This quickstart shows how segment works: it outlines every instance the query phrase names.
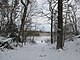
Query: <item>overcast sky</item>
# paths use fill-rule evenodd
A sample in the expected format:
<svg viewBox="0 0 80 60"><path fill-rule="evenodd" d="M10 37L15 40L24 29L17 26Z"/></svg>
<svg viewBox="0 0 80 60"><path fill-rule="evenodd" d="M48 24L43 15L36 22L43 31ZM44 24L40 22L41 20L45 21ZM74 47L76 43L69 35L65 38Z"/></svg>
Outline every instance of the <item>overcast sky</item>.
<svg viewBox="0 0 80 60"><path fill-rule="evenodd" d="M50 24L48 22L46 17L34 17L33 20L33 22L37 22L38 25L36 26L40 29L38 30L49 31L50 31ZM42 8L41 7L44 1L47 1L45 0L37 0L38 8Z"/></svg>

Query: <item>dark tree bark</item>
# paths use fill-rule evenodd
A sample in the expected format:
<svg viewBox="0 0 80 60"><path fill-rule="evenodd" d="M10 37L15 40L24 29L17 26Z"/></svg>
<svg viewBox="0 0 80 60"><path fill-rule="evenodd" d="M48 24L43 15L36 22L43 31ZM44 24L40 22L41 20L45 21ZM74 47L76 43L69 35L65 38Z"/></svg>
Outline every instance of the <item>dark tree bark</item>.
<svg viewBox="0 0 80 60"><path fill-rule="evenodd" d="M52 8L51 15L51 44L53 44L53 10Z"/></svg>
<svg viewBox="0 0 80 60"><path fill-rule="evenodd" d="M59 48L63 49L63 20L62 15L63 7L62 9L63 3L62 5L62 0L58 0L58 27L57 34L58 32L57 41L57 49L61 49Z"/></svg>
<svg viewBox="0 0 80 60"><path fill-rule="evenodd" d="M51 18L51 44L53 44L53 9L54 9L52 5L52 0L47 2L49 2L49 8L51 15L50 20Z"/></svg>

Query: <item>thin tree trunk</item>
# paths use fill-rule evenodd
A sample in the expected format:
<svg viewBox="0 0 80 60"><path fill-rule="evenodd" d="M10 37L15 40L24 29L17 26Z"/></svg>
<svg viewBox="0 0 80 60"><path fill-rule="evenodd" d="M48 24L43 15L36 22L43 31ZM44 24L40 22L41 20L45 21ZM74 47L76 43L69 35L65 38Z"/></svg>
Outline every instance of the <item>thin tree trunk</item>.
<svg viewBox="0 0 80 60"><path fill-rule="evenodd" d="M51 17L51 44L53 44L53 10L52 8Z"/></svg>
<svg viewBox="0 0 80 60"><path fill-rule="evenodd" d="M75 35L78 35L77 28L77 21L75 12L74 12L75 24Z"/></svg>

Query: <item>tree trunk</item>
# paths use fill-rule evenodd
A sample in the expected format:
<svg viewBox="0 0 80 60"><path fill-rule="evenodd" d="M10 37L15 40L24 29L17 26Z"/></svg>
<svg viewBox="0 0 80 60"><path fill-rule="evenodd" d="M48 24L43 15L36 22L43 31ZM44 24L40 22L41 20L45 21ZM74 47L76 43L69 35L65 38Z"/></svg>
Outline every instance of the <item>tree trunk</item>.
<svg viewBox="0 0 80 60"><path fill-rule="evenodd" d="M75 21L74 26L75 24L75 35L79 35L78 34L77 30L78 32L77 27L77 21L75 11L74 13L74 17Z"/></svg>
<svg viewBox="0 0 80 60"><path fill-rule="evenodd" d="M24 30L25 20L26 16L29 3L30 3L29 0L27 0L27 4L25 6L25 2L24 4L23 0L21 0L21 2L24 6L24 10L23 15L21 20L21 24L19 33L18 37L20 38L21 35L21 40L22 44L22 46L25 41L24 38L25 40L25 28Z"/></svg>
<svg viewBox="0 0 80 60"><path fill-rule="evenodd" d="M58 32L57 41L57 49L61 49L59 48L63 49L63 24L62 11L62 7L63 3L62 5L62 0L58 0L58 27L57 34Z"/></svg>
<svg viewBox="0 0 80 60"><path fill-rule="evenodd" d="M53 44L53 10L52 8L51 15L51 44Z"/></svg>

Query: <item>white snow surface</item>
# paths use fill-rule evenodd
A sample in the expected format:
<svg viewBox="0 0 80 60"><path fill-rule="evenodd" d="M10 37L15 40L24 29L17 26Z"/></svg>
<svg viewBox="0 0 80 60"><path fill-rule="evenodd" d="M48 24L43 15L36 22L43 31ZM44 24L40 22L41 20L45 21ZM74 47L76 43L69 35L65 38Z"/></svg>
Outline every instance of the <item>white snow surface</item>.
<svg viewBox="0 0 80 60"><path fill-rule="evenodd" d="M69 41L65 42L63 51L62 49L56 50L56 43L51 45L50 43L45 43L44 40L48 40L46 39L51 38L47 36L45 37L37 37L35 38L36 44L30 44L28 43L22 47L20 48L19 46L18 48L14 50L0 51L0 60L80 60L80 38L75 37L74 39L76 40L73 41Z"/></svg>

